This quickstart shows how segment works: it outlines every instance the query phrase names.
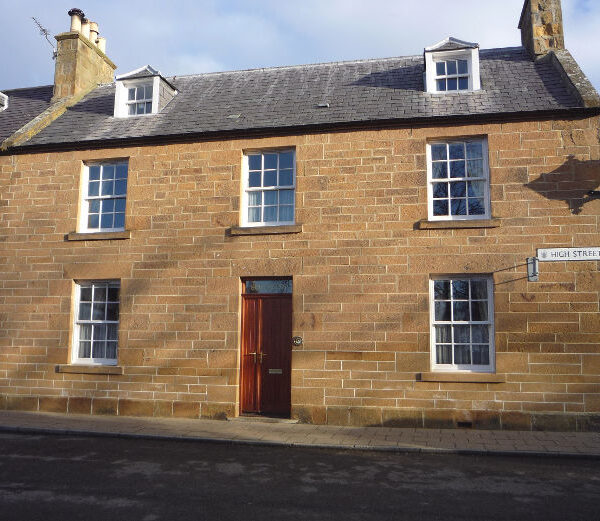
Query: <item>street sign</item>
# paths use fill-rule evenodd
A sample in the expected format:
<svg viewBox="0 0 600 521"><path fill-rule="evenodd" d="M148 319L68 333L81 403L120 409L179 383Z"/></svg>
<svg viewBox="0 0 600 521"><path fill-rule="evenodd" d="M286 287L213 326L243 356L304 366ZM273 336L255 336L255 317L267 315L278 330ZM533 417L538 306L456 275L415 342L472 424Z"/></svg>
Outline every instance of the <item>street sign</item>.
<svg viewBox="0 0 600 521"><path fill-rule="evenodd" d="M537 257L540 262L559 261L595 261L600 260L600 247L583 247L579 248L557 248L537 249Z"/></svg>

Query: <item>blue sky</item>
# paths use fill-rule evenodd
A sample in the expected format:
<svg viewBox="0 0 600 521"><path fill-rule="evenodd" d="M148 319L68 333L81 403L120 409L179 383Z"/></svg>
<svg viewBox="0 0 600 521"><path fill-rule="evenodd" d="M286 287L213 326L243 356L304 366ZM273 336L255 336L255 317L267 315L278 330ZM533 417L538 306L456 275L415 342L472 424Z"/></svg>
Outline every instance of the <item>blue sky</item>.
<svg viewBox="0 0 600 521"><path fill-rule="evenodd" d="M54 67L50 46L39 33L30 17L34 16L53 34L69 31L68 10L75 6L85 11L87 17L99 24L101 35L107 38L107 54L118 66L117 75L147 64L153 65L165 75L180 75L214 71L419 54L428 46L450 35L478 43L484 48L521 45L517 24L524 0L468 0L413 2L406 0L176 0L169 2L154 0L90 0L78 2L57 0L0 0L0 44L4 57L0 72L0 89L52 84ZM600 0L563 0L566 45L595 86L600 90L600 61L592 41L600 27Z"/></svg>

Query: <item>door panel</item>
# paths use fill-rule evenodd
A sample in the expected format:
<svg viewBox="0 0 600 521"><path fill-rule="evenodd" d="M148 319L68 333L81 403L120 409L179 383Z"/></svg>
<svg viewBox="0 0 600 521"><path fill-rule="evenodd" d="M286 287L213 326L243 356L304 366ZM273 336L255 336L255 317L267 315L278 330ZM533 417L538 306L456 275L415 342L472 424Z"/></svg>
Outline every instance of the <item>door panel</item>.
<svg viewBox="0 0 600 521"><path fill-rule="evenodd" d="M248 294L243 296L242 319L242 332L240 404L242 413L262 413L282 415L289 415L291 398L291 344L292 322L292 299L290 294L276 294L266 295Z"/></svg>

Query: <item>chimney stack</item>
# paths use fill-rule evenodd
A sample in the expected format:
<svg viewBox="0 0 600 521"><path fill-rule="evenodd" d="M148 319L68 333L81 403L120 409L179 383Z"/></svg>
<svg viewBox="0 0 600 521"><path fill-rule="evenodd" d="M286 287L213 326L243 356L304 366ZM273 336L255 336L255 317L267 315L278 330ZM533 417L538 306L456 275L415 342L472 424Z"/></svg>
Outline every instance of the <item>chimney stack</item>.
<svg viewBox="0 0 600 521"><path fill-rule="evenodd" d="M113 74L116 66L105 54L106 43L104 38L98 37L98 25L86 19L84 12L79 9L73 8L67 13L71 18L70 31L56 36L57 44L57 52L55 69L53 101L69 98L87 90L100 83L108 83L113 81Z"/></svg>
<svg viewBox="0 0 600 521"><path fill-rule="evenodd" d="M525 0L518 27L521 31L521 36L522 44L534 58L548 54L550 51L564 49L565 47L561 4L560 0Z"/></svg>

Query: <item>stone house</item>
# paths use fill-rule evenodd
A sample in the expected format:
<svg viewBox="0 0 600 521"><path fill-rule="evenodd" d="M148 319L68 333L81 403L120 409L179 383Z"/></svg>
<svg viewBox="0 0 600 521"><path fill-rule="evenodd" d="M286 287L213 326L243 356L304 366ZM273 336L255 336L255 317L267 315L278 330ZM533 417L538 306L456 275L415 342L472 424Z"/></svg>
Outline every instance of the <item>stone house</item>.
<svg viewBox="0 0 600 521"><path fill-rule="evenodd" d="M600 200L600 143L598 133L600 98L564 46L560 0L525 1L520 19L523 47L488 49L452 37L425 49L423 55L164 78L150 65L115 78L96 25L74 8L69 32L59 34L54 86L4 91L0 99L0 261L0 408L67 413L229 418L248 413L292 417L304 422L356 425L588 430L600 427Z"/></svg>

